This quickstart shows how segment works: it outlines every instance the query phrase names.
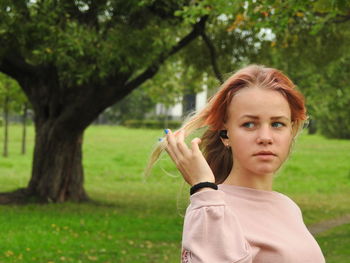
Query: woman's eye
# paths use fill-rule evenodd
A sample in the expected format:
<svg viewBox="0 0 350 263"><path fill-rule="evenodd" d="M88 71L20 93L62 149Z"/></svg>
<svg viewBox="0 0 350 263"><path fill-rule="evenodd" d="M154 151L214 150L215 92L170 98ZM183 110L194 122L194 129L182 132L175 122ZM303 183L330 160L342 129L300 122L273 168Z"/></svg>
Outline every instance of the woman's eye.
<svg viewBox="0 0 350 263"><path fill-rule="evenodd" d="M277 128L281 128L281 127L285 126L285 124L281 122L274 122L273 124L272 122L272 127Z"/></svg>
<svg viewBox="0 0 350 263"><path fill-rule="evenodd" d="M252 128L256 125L252 122L247 122L242 125L242 126L246 128Z"/></svg>

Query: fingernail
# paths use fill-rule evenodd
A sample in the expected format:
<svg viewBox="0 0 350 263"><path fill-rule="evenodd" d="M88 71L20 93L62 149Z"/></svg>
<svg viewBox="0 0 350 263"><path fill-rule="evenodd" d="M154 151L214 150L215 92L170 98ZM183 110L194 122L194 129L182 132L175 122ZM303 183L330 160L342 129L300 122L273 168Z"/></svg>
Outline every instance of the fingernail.
<svg viewBox="0 0 350 263"><path fill-rule="evenodd" d="M164 130L165 134L168 134L169 130L167 129Z"/></svg>

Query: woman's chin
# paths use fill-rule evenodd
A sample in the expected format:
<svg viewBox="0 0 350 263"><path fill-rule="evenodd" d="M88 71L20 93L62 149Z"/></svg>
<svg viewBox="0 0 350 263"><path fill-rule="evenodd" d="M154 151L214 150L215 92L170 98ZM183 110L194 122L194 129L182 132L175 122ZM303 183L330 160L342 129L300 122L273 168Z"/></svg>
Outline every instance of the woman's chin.
<svg viewBox="0 0 350 263"><path fill-rule="evenodd" d="M260 176L273 176L276 172L278 169L278 168L273 166L272 168L270 165L265 165L261 167L257 167L257 169L255 169L255 173Z"/></svg>

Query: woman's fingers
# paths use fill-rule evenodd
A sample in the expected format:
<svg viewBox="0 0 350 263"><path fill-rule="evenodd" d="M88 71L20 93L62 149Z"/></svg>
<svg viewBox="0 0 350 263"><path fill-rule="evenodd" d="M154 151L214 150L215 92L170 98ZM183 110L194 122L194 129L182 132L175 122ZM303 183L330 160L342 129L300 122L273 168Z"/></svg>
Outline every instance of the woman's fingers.
<svg viewBox="0 0 350 263"><path fill-rule="evenodd" d="M201 143L201 139L199 138L195 138L191 141L191 145L192 153L195 154L201 153L200 149L199 148L199 144Z"/></svg>
<svg viewBox="0 0 350 263"><path fill-rule="evenodd" d="M166 129L165 131L167 135L166 136L168 144L166 148L166 150L175 163L177 162L178 156L179 154L177 153L176 140L174 136L174 135L170 129Z"/></svg>
<svg viewBox="0 0 350 263"><path fill-rule="evenodd" d="M168 145L167 149L166 149L173 159L174 161L177 160L177 161L184 158L190 158L192 154L197 153L201 153L201 152L198 145L201 141L202 140L198 138L194 138L191 142L192 146L190 150L188 146L187 146L184 140L185 140L185 132L183 129L179 130L174 133L169 129L167 129L167 135Z"/></svg>
<svg viewBox="0 0 350 263"><path fill-rule="evenodd" d="M169 129L166 137L168 144L166 150L172 159L183 176L186 182L192 185L197 182L210 181L216 181L213 174L199 147L200 139L196 138L191 141L191 148L188 147L184 141L185 137L185 130L180 130L173 133Z"/></svg>
<svg viewBox="0 0 350 263"><path fill-rule="evenodd" d="M184 140L185 140L185 133L183 129L180 129L177 135L176 141L179 152L181 153L183 157L188 158L191 152L189 148L187 146Z"/></svg>

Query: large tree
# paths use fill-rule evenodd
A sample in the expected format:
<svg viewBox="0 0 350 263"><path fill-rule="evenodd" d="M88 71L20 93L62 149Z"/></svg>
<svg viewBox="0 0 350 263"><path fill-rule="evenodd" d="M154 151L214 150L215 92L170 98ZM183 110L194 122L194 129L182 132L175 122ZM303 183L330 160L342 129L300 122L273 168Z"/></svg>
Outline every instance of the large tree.
<svg viewBox="0 0 350 263"><path fill-rule="evenodd" d="M17 80L32 105L35 115L35 145L31 178L27 188L16 193L15 197L24 197L33 196L43 201L62 202L68 200L80 201L88 199L83 187L82 146L84 130L102 111L127 95L146 80L154 76L160 66L167 58L181 49L202 33L208 16L204 15L194 23L184 25L181 17L174 16L174 12L190 1L73 1L69 0L23 1L0 1L0 70ZM3 202L9 201L2 195Z"/></svg>

